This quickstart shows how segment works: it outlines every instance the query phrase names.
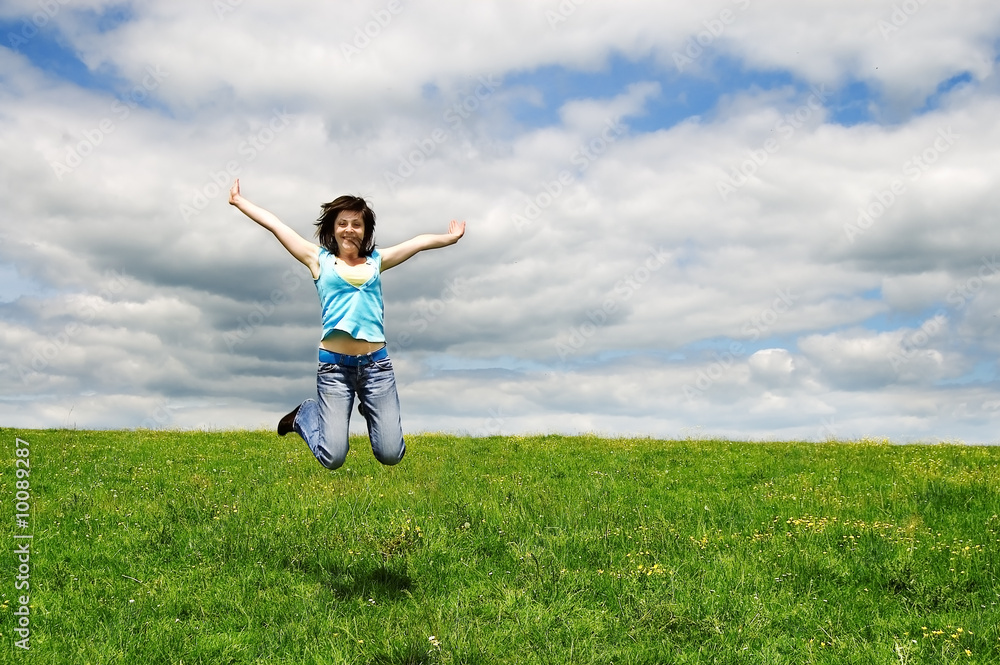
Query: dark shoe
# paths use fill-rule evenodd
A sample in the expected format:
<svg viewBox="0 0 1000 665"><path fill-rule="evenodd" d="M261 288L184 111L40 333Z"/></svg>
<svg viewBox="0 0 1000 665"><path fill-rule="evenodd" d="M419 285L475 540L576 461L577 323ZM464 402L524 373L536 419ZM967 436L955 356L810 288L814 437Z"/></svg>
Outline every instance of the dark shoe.
<svg viewBox="0 0 1000 665"><path fill-rule="evenodd" d="M293 424L300 407L297 406L293 411L282 417L278 424L277 432L280 436L284 436L290 432L294 431Z"/></svg>

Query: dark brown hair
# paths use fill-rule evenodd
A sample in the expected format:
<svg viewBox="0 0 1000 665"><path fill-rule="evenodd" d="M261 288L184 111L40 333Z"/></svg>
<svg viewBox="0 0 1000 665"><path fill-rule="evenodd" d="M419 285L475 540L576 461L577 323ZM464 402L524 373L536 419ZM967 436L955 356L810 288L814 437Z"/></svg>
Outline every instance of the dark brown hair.
<svg viewBox="0 0 1000 665"><path fill-rule="evenodd" d="M321 205L322 213L315 225L317 229L316 234L321 245L336 256L339 251L335 238L336 219L341 211L361 212L364 225L364 236L361 244L360 255L366 257L371 256L375 246L374 238L375 232L375 214L363 198L350 195L343 195L331 202Z"/></svg>

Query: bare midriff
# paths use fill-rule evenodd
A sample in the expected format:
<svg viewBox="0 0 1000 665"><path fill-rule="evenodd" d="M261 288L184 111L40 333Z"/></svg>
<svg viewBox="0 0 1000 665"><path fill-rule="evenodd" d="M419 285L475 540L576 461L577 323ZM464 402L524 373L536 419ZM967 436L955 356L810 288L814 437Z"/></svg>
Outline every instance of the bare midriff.
<svg viewBox="0 0 1000 665"><path fill-rule="evenodd" d="M320 347L328 351L345 355L363 355L375 352L386 345L384 342L372 342L355 338L344 332L340 331L335 331L320 342Z"/></svg>

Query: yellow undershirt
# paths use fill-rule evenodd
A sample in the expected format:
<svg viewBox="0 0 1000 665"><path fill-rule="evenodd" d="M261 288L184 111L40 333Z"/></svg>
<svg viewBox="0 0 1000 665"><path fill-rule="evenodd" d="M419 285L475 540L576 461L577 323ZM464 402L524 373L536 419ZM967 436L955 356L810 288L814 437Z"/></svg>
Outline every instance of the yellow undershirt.
<svg viewBox="0 0 1000 665"><path fill-rule="evenodd" d="M371 279L374 273L374 267L367 262L355 266L351 266L339 260L335 261L335 268L338 274L346 281L352 285L359 288Z"/></svg>

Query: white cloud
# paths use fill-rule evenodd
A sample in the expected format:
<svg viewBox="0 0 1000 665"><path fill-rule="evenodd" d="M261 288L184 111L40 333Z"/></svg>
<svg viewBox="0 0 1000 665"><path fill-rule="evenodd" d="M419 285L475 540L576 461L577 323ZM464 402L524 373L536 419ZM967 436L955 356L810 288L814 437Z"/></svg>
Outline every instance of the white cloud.
<svg viewBox="0 0 1000 665"><path fill-rule="evenodd" d="M764 384L787 385L796 369L795 359L786 349L763 349L751 355L748 362L755 378Z"/></svg>
<svg viewBox="0 0 1000 665"><path fill-rule="evenodd" d="M227 205L225 191L237 175L247 195L309 236L321 203L345 191L369 196L378 214L378 242L390 245L417 233L443 231L451 217L469 220L467 235L457 247L425 254L385 275L388 334L397 362L407 428L474 431L615 431L673 436L712 431L742 438L880 434L990 439L997 417L995 390L982 369L996 360L997 271L986 270L998 239L995 189L998 100L994 74L1000 10L989 3L923 4L895 26L891 6L859 2L584 3L554 19L559 3L436 3L430 7L398 0L334 8L301 2L270 6L241 2L220 16L210 4L135 4L108 32L95 30L93 15L66 6L51 20L91 68L108 77L107 89L87 89L40 70L18 52L0 48L0 143L6 146L0 165L0 261L34 284L32 294L0 305L0 362L5 380L0 416L13 424L103 426L256 426L280 416L310 391L319 317L309 276L262 230ZM650 130L666 106L693 102L674 58L701 38L701 50L683 72L712 78L737 65L781 73L775 85L734 86L706 110ZM861 81L880 93L871 122L844 126L834 116L848 84ZM545 67L574 67L602 82L600 92L545 88ZM647 63L609 85L608 61L614 56ZM942 83L963 73L968 80L916 114ZM20 372L41 352L43 371ZM7 17L34 5L5 5ZM540 125L524 109L546 112Z"/></svg>

